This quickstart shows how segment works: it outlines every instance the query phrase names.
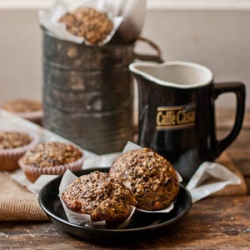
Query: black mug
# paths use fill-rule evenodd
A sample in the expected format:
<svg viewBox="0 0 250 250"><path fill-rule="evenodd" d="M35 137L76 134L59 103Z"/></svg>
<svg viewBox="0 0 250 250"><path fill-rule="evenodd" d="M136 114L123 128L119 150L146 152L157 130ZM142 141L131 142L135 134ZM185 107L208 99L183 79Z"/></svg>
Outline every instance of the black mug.
<svg viewBox="0 0 250 250"><path fill-rule="evenodd" d="M245 108L245 84L238 82L218 83L214 84L212 71L205 66L189 62L171 62L159 64L151 63L142 63L139 62L130 64L129 68L138 83L139 103L138 144L143 147L148 147L154 150L168 159L181 175L185 182L189 180L203 161L213 161L235 140L241 129L243 121ZM229 134L224 138L219 140L216 138L215 105L216 98L221 94L228 92L234 93L237 101L235 122Z"/></svg>

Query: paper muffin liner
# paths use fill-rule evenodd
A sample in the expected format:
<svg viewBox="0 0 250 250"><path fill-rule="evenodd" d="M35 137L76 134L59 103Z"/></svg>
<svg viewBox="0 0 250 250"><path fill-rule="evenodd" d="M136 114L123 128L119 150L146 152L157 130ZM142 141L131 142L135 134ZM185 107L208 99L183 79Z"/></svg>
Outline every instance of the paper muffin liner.
<svg viewBox="0 0 250 250"><path fill-rule="evenodd" d="M38 125L42 125L42 121L43 119L44 113L42 109L40 110L33 111L19 112L10 111L5 109L4 107L4 103L1 103L0 105L0 109L1 109L14 115L16 115L22 118L30 121Z"/></svg>
<svg viewBox="0 0 250 250"><path fill-rule="evenodd" d="M42 125L43 115L43 111L41 110L37 110L39 111L29 112L18 112L12 113L19 116L24 119L28 120L38 125Z"/></svg>
<svg viewBox="0 0 250 250"><path fill-rule="evenodd" d="M74 180L78 178L77 176L73 174L70 170L67 170L64 174L60 183L59 188L59 197L61 201L64 210L67 217L70 222L87 227L104 228L109 228L122 229L126 227L130 222L136 210L135 206L130 205L131 211L129 217L124 221L120 221L116 223L111 225L106 222L105 220L93 222L91 219L90 215L86 214L83 214L75 212L67 208L61 196L64 191Z"/></svg>
<svg viewBox="0 0 250 250"><path fill-rule="evenodd" d="M55 166L49 167L36 167L31 165L27 165L24 163L22 157L19 161L20 168L22 169L26 177L29 181L33 183L42 175L63 175L67 169L71 170L72 172L81 170L84 160L84 154L81 149L82 155L83 156L74 162L62 165Z"/></svg>
<svg viewBox="0 0 250 250"><path fill-rule="evenodd" d="M159 213L168 213L172 211L174 209L175 203L176 200L174 200L170 202L169 205L164 208L160 210L149 210L141 209L137 207L136 210L138 212L146 213L150 214ZM127 152L131 150L137 150L142 148L142 147L130 141L128 141L124 148L122 152L123 153ZM178 182L179 183L181 183L183 180L180 174L176 171ZM131 183L129 182L127 183L131 185Z"/></svg>
<svg viewBox="0 0 250 250"><path fill-rule="evenodd" d="M24 146L16 148L10 149L4 149L0 150L0 170L3 171L3 170L7 171L11 171L15 170L19 168L18 160L26 153L26 151L32 148L38 144L39 142L39 138L37 135L21 130L2 130L0 131L7 132L16 132L29 135L32 139L32 141L28 144Z"/></svg>
<svg viewBox="0 0 250 250"><path fill-rule="evenodd" d="M54 37L60 40L68 41L73 42L77 44L84 44L92 46L93 44L89 43L84 37L80 37L69 32L66 27L66 24L57 21L65 14L74 10L78 8L93 8L98 11L107 13L110 20L113 24L113 28L109 34L104 40L97 43L99 46L104 45L108 43L112 38L116 32L122 22L124 18L116 13L111 13L113 12L107 5L103 3L103 0L89 1L71 1L66 2L58 0L49 10L43 10L39 11L39 20L42 27L49 31L52 37Z"/></svg>

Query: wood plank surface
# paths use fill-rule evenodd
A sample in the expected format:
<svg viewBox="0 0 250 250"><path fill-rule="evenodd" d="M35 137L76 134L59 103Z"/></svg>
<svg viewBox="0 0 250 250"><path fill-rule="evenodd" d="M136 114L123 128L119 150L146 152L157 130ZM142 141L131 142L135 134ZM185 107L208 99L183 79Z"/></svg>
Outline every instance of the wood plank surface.
<svg viewBox="0 0 250 250"><path fill-rule="evenodd" d="M242 196L240 197L233 197L207 198L194 204L188 214L175 224L168 228L163 228L141 237L128 238L124 241L111 243L93 242L71 236L61 231L53 224L49 222L40 223L14 222L1 222L0 229L0 239L1 249L97 249L185 249L237 249L250 249L250 216L247 215L250 208L250 200L248 196Z"/></svg>
<svg viewBox="0 0 250 250"><path fill-rule="evenodd" d="M169 227L163 228L138 237L128 238L122 241L116 243L115 239L111 239L112 243L92 242L72 236L61 231L57 226L50 222L32 222L10 221L0 222L0 249L93 249L97 250L108 249L183 249L250 249L250 218L249 214L250 208L250 197L249 196L211 197L195 202L189 212L179 221ZM243 173L249 189L250 185L250 111L247 111L245 118L243 129L237 138L229 147L226 152L233 164ZM228 110L218 114L217 124L218 130L218 135L222 136L228 132L232 116L232 111Z"/></svg>
<svg viewBox="0 0 250 250"><path fill-rule="evenodd" d="M241 172L246 178L250 178L250 122L250 110L246 110L245 116L242 129L235 141L228 147L226 151L228 155L234 164ZM232 126L234 118L234 112L231 110L225 109L223 110L219 110L216 115L217 115L217 126L218 138L224 138L222 137L229 133L230 129Z"/></svg>

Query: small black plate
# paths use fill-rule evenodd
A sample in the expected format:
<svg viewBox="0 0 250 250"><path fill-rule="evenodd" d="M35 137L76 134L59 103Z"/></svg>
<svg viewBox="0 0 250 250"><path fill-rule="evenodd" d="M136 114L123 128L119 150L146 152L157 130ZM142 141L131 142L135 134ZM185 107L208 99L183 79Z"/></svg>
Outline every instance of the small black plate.
<svg viewBox="0 0 250 250"><path fill-rule="evenodd" d="M49 217L53 223L54 223L63 231L76 236L91 240L105 240L117 238L126 238L130 236L136 237L138 235L157 229L168 226L174 223L184 216L191 207L192 203L191 197L187 189L181 185L180 191L176 200L174 208L172 211L166 214L158 213L153 213L151 214L139 212L135 212L130 223L126 228L122 229L97 228L80 225L69 222L67 218L58 195L60 182L62 177L58 177L47 184L42 188L39 194L39 203L41 207ZM97 170L105 172L109 172L109 168L103 168L99 169L92 169L84 170L74 173L78 176L84 175Z"/></svg>

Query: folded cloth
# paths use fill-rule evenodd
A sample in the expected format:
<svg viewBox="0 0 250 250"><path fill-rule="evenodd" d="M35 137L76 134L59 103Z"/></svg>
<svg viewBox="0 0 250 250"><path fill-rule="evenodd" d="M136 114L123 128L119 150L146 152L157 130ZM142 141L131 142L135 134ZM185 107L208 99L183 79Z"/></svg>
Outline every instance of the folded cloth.
<svg viewBox="0 0 250 250"><path fill-rule="evenodd" d="M6 172L0 172L0 184L1 182L0 189L0 221L13 220L48 220L48 218L41 208L38 202L37 196L36 196L25 188L10 178L9 174Z"/></svg>
<svg viewBox="0 0 250 250"><path fill-rule="evenodd" d="M13 220L48 220L48 218L41 208L38 202L37 196L26 188L15 181L10 177L9 173L5 172L0 172L0 221ZM232 172L238 176L241 181L240 184L234 185L228 185L222 189L210 195L212 196L219 196L242 195L247 195L247 189L246 184L242 175L238 169L234 166L229 157L226 153L223 153L217 162L224 166Z"/></svg>

